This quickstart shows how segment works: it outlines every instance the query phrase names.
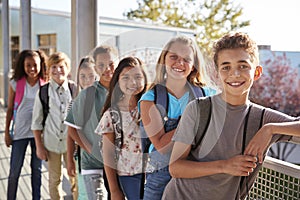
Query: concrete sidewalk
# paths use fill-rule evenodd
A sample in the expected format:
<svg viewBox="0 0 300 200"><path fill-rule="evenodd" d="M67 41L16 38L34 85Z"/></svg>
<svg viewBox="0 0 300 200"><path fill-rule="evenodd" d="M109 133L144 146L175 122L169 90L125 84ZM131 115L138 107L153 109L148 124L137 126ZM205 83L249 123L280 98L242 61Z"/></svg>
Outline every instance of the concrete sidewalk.
<svg viewBox="0 0 300 200"><path fill-rule="evenodd" d="M7 181L9 172L11 148L7 148L4 141L5 118L6 114L5 108L0 104L0 200L6 200L7 186ZM30 148L27 148L26 154L23 166L20 177L19 182L17 197L18 200L28 200L32 199L31 192L31 180L30 157ZM46 200L50 199L48 188L48 176L47 163L43 161L42 168L42 180L41 195L41 199ZM70 192L70 187L67 178L67 172L65 168L63 170L63 177L62 192L65 200L73 199Z"/></svg>

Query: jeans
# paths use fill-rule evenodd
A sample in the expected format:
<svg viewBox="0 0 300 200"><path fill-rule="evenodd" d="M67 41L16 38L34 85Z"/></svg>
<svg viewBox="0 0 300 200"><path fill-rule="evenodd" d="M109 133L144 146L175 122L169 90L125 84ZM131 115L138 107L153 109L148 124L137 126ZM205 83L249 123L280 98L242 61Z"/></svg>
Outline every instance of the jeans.
<svg viewBox="0 0 300 200"><path fill-rule="evenodd" d="M169 163L171 152L168 152L164 154L162 154L155 150L155 148L152 150L150 150L149 157L150 158L147 164L147 168L146 170L147 174L145 187L144 194L144 200L161 200L164 190L171 178L168 167L169 167ZM177 119L170 118L165 122L164 126L165 132L168 132L176 128L178 124L180 117Z"/></svg>
<svg viewBox="0 0 300 200"><path fill-rule="evenodd" d="M171 178L168 168L168 166L165 167L152 173L147 173L145 188L144 195L144 200L161 200L164 190Z"/></svg>
<svg viewBox="0 0 300 200"><path fill-rule="evenodd" d="M143 179L142 178L143 174L135 174L137 175L127 176L118 176L120 185L121 185L122 190L125 195L127 200L140 200L140 192L142 184L143 183L141 183Z"/></svg>
<svg viewBox="0 0 300 200"><path fill-rule="evenodd" d="M31 150L31 160L30 164L31 168L31 172L32 176L31 176L32 198L34 200L38 200L40 199L41 183L41 160L37 157L36 152L36 147L35 143L34 138L27 138L29 139L25 139L17 140L13 141L12 146L10 162L10 169L9 173L8 182L7 199L10 200L15 200L17 192L19 179L25 156L26 149L28 145L29 144L30 144Z"/></svg>
<svg viewBox="0 0 300 200"><path fill-rule="evenodd" d="M87 197L88 195L88 200L106 200L107 198L107 192L104 184L103 175L101 174L88 174L83 176L86 189Z"/></svg>

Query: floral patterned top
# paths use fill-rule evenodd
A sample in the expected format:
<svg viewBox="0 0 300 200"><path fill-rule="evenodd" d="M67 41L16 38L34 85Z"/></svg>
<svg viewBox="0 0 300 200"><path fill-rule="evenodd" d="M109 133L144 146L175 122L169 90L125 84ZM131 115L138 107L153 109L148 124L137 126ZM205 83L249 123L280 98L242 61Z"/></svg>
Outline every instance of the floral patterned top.
<svg viewBox="0 0 300 200"><path fill-rule="evenodd" d="M138 123L138 113L136 108L133 112L125 111L120 111L122 119L123 137L123 145L118 156L117 165L117 171L118 175L123 176L129 176L137 174L142 173L142 162L143 156L141 138L140 131ZM95 131L99 135L112 132L116 132L114 126L112 122L112 118L109 109L103 115Z"/></svg>

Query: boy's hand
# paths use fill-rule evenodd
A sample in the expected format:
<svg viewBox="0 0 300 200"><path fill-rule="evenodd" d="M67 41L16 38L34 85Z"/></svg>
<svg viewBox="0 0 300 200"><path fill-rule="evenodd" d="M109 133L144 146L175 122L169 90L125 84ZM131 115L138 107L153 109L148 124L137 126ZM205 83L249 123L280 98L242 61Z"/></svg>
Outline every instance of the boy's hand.
<svg viewBox="0 0 300 200"><path fill-rule="evenodd" d="M262 163L264 154L268 147L271 140L272 136L271 126L267 124L262 127L250 141L245 150L244 154L246 155L257 156L259 163Z"/></svg>
<svg viewBox="0 0 300 200"><path fill-rule="evenodd" d="M48 161L48 152L45 148L44 146L40 146L38 147L37 145L36 151L37 157L42 160Z"/></svg>
<svg viewBox="0 0 300 200"><path fill-rule="evenodd" d="M74 159L68 159L67 167L67 171L69 176L74 177L76 176L76 169Z"/></svg>
<svg viewBox="0 0 300 200"><path fill-rule="evenodd" d="M257 160L256 157L245 155L238 155L226 160L225 159L224 169L224 173L226 173L235 176L249 176L250 173L253 172L254 168L256 168L256 164Z"/></svg>

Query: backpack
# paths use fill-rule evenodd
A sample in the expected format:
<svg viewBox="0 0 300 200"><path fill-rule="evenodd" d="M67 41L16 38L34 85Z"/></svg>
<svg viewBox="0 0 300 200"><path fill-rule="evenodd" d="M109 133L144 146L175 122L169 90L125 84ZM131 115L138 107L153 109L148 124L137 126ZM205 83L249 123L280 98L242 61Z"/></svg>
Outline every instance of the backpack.
<svg viewBox="0 0 300 200"><path fill-rule="evenodd" d="M16 86L14 102L13 115L13 117L11 118L15 119L17 110L22 101L25 91L26 83L26 78L25 76L21 78L21 79L16 82ZM45 83L45 81L43 79L39 79L40 86L44 85Z"/></svg>
<svg viewBox="0 0 300 200"><path fill-rule="evenodd" d="M83 121L84 125L87 122L90 117L92 110L92 109L94 105L95 97L93 98L86 98L84 106ZM86 97L93 97L91 96L95 95L96 89L96 87L92 86L91 86L86 89ZM97 115L98 119L99 122L100 120L100 115Z"/></svg>
<svg viewBox="0 0 300 200"><path fill-rule="evenodd" d="M93 85L93 86L88 87L86 90L86 97L90 97L88 98L86 98L84 103L83 120L82 129L80 130L83 130L86 123L89 120L92 113L94 107L97 117L98 124L101 118L101 117L100 113L102 109L102 107L100 107L96 106L95 102L96 96L96 86ZM101 156L102 146L102 136L95 134L94 133L93 138L91 153L95 158L99 158ZM97 95L99 95L98 92Z"/></svg>
<svg viewBox="0 0 300 200"><path fill-rule="evenodd" d="M109 112L112 120L112 124L115 129L115 142L114 140L115 145L116 155L116 159L118 159L118 156L123 145L123 132L122 121L122 117L119 108L116 106L114 106L109 109Z"/></svg>
<svg viewBox="0 0 300 200"><path fill-rule="evenodd" d="M86 98L84 102L83 120L83 126L84 126L90 117L94 103L95 97L93 98ZM81 148L78 144L77 149L77 154L78 168L80 174L81 172ZM91 96L95 95L96 88L93 86L91 86L86 89L86 97L93 97ZM98 121L100 120L98 116Z"/></svg>
<svg viewBox="0 0 300 200"><path fill-rule="evenodd" d="M26 77L24 76L16 82L16 87L14 101L13 109L13 113L12 118L11 117L12 123L10 133L11 137L13 137L14 131L15 120L18 108L22 102L25 91L26 83ZM40 78L39 81L40 86L44 85L45 83L45 81L44 80Z"/></svg>
<svg viewBox="0 0 300 200"><path fill-rule="evenodd" d="M252 103L249 108L248 112L245 118L245 121L242 145L242 154L250 140L257 132L261 128L263 124L263 117L265 112L265 108L259 105ZM198 98L197 101L198 106L197 107L197 112L200 116L197 122L198 126L197 133L194 140L194 145L192 145L191 149L194 150L200 145L207 131L211 118L212 108L211 97L207 98ZM237 194L238 199L244 199L247 195L249 193L249 189L248 182L252 183L255 181L255 177L252 172L249 177L241 177L240 183L239 190ZM261 169L262 165L258 163L255 171ZM200 121L205 122L205 126L199 126ZM251 125L249 126L248 122L250 119ZM259 115L261 117L255 117Z"/></svg>
<svg viewBox="0 0 300 200"><path fill-rule="evenodd" d="M154 92L154 102L156 106L160 113L162 119L164 123L164 126L165 132L171 131L166 128L166 123L169 119L167 115L168 113L168 106L169 102L167 88L160 84L158 84L153 87ZM195 99L201 97L205 97L205 92L203 88L195 86L189 83L188 83L190 94L190 100ZM143 136L143 153L147 153L151 144L151 142L144 130L142 123L141 124L141 128ZM175 121L171 130L177 127L178 122L179 124L180 116L176 122Z"/></svg>
<svg viewBox="0 0 300 200"><path fill-rule="evenodd" d="M198 117L197 125L198 123L197 133L194 140L194 145L192 145L192 149L194 149L198 147L202 141L204 137L210 123L211 119L212 108L211 97L207 97L209 98L199 98L196 100L198 105L197 108L197 112L200 116L201 117ZM257 131L262 127L264 112L265 114L265 108L259 105L252 103L246 116L245 121L245 128L244 133L248 133L246 135L254 136ZM246 146L252 137L243 137L243 140L242 151L244 151ZM205 126L199 126L200 122L201 121L202 122L206 121ZM252 123L251 124L251 128L249 128L248 123L249 119ZM254 116L256 116L261 116L258 118ZM253 130L250 129L253 128Z"/></svg>
<svg viewBox="0 0 300 200"><path fill-rule="evenodd" d="M44 85L40 87L39 96L42 105L43 113L43 119L42 124L43 128L45 126L45 122L47 117L49 113L49 96L48 92L49 86L49 82ZM76 84L74 82L70 81L68 81L68 85L72 98L76 91Z"/></svg>

